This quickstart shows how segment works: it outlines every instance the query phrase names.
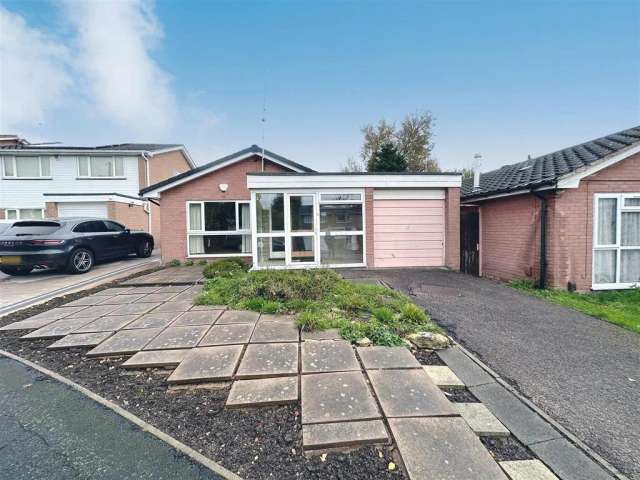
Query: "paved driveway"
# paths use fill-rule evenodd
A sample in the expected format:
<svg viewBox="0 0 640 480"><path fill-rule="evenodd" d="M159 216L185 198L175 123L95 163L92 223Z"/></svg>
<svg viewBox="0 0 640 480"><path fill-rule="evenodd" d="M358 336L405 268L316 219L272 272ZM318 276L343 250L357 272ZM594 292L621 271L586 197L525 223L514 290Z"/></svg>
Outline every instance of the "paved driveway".
<svg viewBox="0 0 640 480"><path fill-rule="evenodd" d="M444 271L403 269L399 270L351 271L348 275L354 277L376 277L407 293L415 295L415 301L425 307L437 322L448 329L452 335L535 403L619 469L634 479L640 479L640 335L580 313L521 293L504 285L462 274Z"/></svg>

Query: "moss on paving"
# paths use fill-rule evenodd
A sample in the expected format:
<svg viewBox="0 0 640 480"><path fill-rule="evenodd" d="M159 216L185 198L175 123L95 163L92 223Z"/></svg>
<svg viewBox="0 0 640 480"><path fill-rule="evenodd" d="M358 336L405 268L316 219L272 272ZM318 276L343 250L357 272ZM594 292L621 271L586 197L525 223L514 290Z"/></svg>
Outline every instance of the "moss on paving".
<svg viewBox="0 0 640 480"><path fill-rule="evenodd" d="M401 336L420 331L442 332L440 328L430 320L427 314L404 294L383 286L349 282L332 270L322 269L303 270L270 270L246 272L241 270L225 273L209 280L203 292L196 300L197 304L227 305L235 309L244 309L267 313L298 313L298 324L305 330L321 330L338 327L343 338L354 342L364 337L369 338L374 344L392 346L405 344Z"/></svg>
<svg viewBox="0 0 640 480"><path fill-rule="evenodd" d="M512 287L530 294L584 313L591 316L601 319L640 334L640 289L586 293L579 293L553 289L536 289L532 282L524 280L510 282Z"/></svg>

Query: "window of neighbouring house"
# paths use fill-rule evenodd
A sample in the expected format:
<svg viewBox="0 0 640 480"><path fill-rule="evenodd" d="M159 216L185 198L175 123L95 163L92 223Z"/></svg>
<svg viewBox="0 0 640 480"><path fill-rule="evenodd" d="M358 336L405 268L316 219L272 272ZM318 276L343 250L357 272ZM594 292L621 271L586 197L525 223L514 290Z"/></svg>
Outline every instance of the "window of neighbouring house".
<svg viewBox="0 0 640 480"><path fill-rule="evenodd" d="M208 202L187 202L187 224L188 252L189 256L218 256L247 255L251 254L250 212L248 201L216 201Z"/></svg>
<svg viewBox="0 0 640 480"><path fill-rule="evenodd" d="M44 217L44 209L34 209L5 209L5 218L11 220L41 219L45 218Z"/></svg>
<svg viewBox="0 0 640 480"><path fill-rule="evenodd" d="M12 157L7 156L2 158L3 173L3 177L7 178L26 179L30 179L51 178L51 158L38 156Z"/></svg>
<svg viewBox="0 0 640 480"><path fill-rule="evenodd" d="M640 195L618 194L597 194L595 200L593 267L593 284L595 288L620 288L629 287L640 284L640 200Z"/></svg>
<svg viewBox="0 0 640 480"><path fill-rule="evenodd" d="M124 177L124 159L120 157L92 157L84 156L82 157L78 157L78 177L83 178L119 178Z"/></svg>

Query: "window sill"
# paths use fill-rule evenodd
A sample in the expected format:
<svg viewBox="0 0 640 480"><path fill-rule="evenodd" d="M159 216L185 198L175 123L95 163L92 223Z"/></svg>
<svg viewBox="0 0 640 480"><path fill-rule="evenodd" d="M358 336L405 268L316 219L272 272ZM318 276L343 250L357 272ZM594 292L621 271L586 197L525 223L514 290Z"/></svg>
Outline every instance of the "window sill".
<svg viewBox="0 0 640 480"><path fill-rule="evenodd" d="M591 289L592 291L611 290L620 290L625 289L640 288L640 282L635 283L618 283L602 284L598 284L592 285Z"/></svg>
<svg viewBox="0 0 640 480"><path fill-rule="evenodd" d="M125 180L128 178L126 177L76 177L76 180Z"/></svg>
<svg viewBox="0 0 640 480"><path fill-rule="evenodd" d="M228 254L195 254L187 255L187 258L201 259L204 258L212 258L235 257L252 257L252 253L232 253Z"/></svg>
<svg viewBox="0 0 640 480"><path fill-rule="evenodd" d="M52 180L53 178L52 176L44 177L11 177L3 176L2 179L5 180Z"/></svg>

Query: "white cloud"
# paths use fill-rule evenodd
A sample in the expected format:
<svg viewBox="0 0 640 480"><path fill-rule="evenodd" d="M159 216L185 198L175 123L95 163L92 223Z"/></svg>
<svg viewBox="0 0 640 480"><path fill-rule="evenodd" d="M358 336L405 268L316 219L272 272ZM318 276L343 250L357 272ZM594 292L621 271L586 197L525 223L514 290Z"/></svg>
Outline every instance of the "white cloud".
<svg viewBox="0 0 640 480"><path fill-rule="evenodd" d="M21 16L13 13L0 6L0 71L0 130L4 133L17 133L21 130L44 122L48 114L64 103L65 96L73 81L68 69L69 51L64 45L40 31L29 27Z"/></svg>
<svg viewBox="0 0 640 480"><path fill-rule="evenodd" d="M151 51L159 43L163 36L162 28L153 11L153 4L143 0L120 1L116 2L88 1L80 2L65 0L63 4L66 17L74 26L77 32L74 49L77 54L74 64L82 83L81 87L97 110L120 126L133 130L136 134L148 137L160 135L171 127L176 115L176 100L171 88L171 77L160 68L151 56Z"/></svg>

